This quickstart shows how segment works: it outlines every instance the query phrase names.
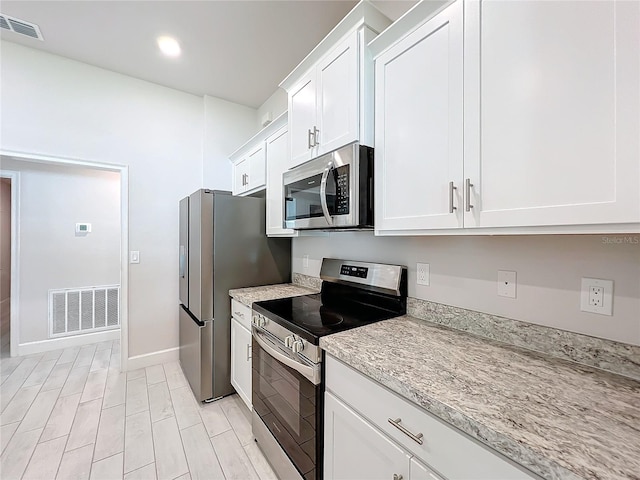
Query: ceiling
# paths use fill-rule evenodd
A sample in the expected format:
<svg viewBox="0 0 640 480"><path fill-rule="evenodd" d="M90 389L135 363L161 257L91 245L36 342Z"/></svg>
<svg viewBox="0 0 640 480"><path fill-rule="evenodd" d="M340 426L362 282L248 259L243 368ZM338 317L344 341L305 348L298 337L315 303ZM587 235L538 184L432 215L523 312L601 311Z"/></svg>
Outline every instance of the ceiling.
<svg viewBox="0 0 640 480"><path fill-rule="evenodd" d="M5 30L1 30L1 39L13 42L197 95L210 95L255 108L259 107L277 89L278 85L357 2L353 0L331 0L193 1L189 0L159 1L78 0L3 0L0 4L0 13L39 25L44 41L34 39ZM414 0L373 0L373 4L394 20L415 4ZM157 49L156 38L161 35L171 35L179 40L183 53L179 58L166 58Z"/></svg>

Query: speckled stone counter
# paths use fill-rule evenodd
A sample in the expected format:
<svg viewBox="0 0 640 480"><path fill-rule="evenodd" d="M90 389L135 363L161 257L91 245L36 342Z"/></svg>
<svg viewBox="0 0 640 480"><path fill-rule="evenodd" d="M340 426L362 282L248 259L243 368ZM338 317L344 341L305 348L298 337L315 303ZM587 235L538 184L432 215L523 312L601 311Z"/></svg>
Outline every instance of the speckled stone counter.
<svg viewBox="0 0 640 480"><path fill-rule="evenodd" d="M548 479L571 479L578 478L601 479L640 478L640 382L590 367L479 337L408 316L404 316L321 338L320 346L340 360L534 472Z"/></svg>
<svg viewBox="0 0 640 480"><path fill-rule="evenodd" d="M318 293L320 291L298 285L292 284L277 284L272 285L235 289L229 291L230 296L250 308L253 302L282 298Z"/></svg>

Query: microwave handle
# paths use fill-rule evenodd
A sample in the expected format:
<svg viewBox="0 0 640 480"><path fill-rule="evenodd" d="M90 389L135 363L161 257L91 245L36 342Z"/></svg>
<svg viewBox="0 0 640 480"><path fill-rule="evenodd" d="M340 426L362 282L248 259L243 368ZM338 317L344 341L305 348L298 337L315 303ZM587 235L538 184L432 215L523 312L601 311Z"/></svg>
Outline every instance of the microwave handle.
<svg viewBox="0 0 640 480"><path fill-rule="evenodd" d="M321 179L320 190L320 198L322 210L325 218L329 226L333 225L333 220L330 215L329 212L326 197L326 187L328 176L330 171L333 167L333 163L331 160L328 164L324 171Z"/></svg>

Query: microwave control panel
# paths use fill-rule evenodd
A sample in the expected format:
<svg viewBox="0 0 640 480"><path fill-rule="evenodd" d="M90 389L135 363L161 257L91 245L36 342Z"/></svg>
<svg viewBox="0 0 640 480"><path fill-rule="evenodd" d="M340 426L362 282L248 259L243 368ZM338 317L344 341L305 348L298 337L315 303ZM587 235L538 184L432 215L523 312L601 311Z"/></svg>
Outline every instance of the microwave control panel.
<svg viewBox="0 0 640 480"><path fill-rule="evenodd" d="M335 169L336 193L336 201L335 210L338 215L349 213L349 167L346 165Z"/></svg>

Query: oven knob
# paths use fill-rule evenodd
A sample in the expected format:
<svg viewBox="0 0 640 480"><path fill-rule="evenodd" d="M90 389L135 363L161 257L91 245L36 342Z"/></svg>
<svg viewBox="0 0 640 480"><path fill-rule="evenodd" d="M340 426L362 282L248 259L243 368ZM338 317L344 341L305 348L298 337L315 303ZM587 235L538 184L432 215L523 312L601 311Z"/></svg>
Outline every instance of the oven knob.
<svg viewBox="0 0 640 480"><path fill-rule="evenodd" d="M294 354L295 353L300 353L304 348L304 344L302 340L296 340L292 343L291 348Z"/></svg>
<svg viewBox="0 0 640 480"><path fill-rule="evenodd" d="M285 346L288 348L292 348L294 341L295 340L293 335L288 335L290 336L285 337L284 342Z"/></svg>
<svg viewBox="0 0 640 480"><path fill-rule="evenodd" d="M258 327L264 327L266 324L266 320L263 316L259 315L254 315L252 321L253 319L253 324Z"/></svg>

